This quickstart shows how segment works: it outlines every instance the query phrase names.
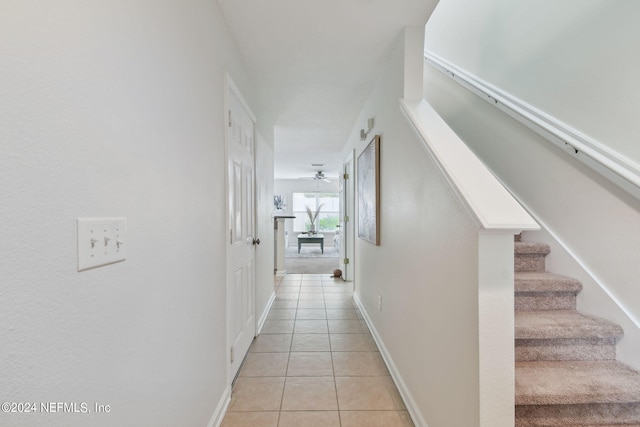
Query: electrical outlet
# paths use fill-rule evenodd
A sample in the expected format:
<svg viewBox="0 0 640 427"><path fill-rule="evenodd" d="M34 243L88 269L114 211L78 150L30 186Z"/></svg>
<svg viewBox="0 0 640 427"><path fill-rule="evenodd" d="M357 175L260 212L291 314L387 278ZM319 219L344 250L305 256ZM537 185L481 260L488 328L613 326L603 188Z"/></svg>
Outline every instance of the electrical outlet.
<svg viewBox="0 0 640 427"><path fill-rule="evenodd" d="M78 238L78 271L82 271L126 260L126 218L77 218Z"/></svg>

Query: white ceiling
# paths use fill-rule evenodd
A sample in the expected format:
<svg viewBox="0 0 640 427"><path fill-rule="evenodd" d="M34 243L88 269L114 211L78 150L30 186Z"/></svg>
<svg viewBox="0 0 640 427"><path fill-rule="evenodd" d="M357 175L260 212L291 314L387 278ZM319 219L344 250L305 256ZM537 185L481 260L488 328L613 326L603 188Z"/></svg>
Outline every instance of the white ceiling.
<svg viewBox="0 0 640 427"><path fill-rule="evenodd" d="M396 38L406 25L424 25L438 0L218 0L224 15L264 103L276 116L275 141L275 179L291 179L312 175L321 168L329 176L337 176L342 159L340 154L353 127L360 111L375 82ZM312 167L311 163L324 163L324 168Z"/></svg>

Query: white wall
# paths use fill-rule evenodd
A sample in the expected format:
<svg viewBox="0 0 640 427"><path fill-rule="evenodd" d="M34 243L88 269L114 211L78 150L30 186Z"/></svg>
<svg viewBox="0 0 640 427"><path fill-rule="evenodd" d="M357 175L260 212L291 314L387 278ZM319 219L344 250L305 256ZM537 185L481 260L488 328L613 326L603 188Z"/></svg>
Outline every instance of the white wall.
<svg viewBox="0 0 640 427"><path fill-rule="evenodd" d="M359 130L369 117L375 117L375 126L370 135L381 135L381 178L380 247L356 238L356 293L403 382L400 388L409 392L420 419L415 422L426 421L430 427L466 427L479 425L478 335L478 226L473 221L401 113L398 103L404 92L404 40L401 39L361 113L345 148L344 159L354 146L358 156L367 143L360 141ZM382 301L382 310L378 310L378 294Z"/></svg>
<svg viewBox="0 0 640 427"><path fill-rule="evenodd" d="M261 134L256 140L256 183L257 217L256 229L257 237L261 240L261 244L256 247L256 317L258 321L265 320L273 297L275 297L273 284L274 262L274 220L272 215L273 209L274 182L272 178L274 169L274 159L273 144L263 138ZM258 325L258 330L263 326Z"/></svg>
<svg viewBox="0 0 640 427"><path fill-rule="evenodd" d="M629 70L638 71L638 58L624 56L627 43L637 39L637 28L626 15L639 5L631 2L570 2L571 10L567 11L568 4L543 2L529 5L505 4L493 1L466 2L442 1L427 26L427 46L445 59L528 101L536 100L541 108L571 122L578 130L590 133L617 149L637 148L638 121L629 115L638 111L639 89L627 80ZM579 309L619 322L626 331L619 347L619 359L640 369L640 288L636 285L640 272L640 241L635 234L640 228L640 203L571 157L433 69L427 66L425 70L425 96L449 124L530 210L549 233L528 233L528 239L548 241L555 249L549 259L549 270L582 278L585 289L578 299ZM547 44L532 47L541 31L555 35ZM630 38L617 45L620 34L627 34ZM616 56L617 67L608 62L611 54ZM505 45L518 47L519 54L506 49ZM608 91L614 80L619 87L615 92ZM529 43L519 44L524 32ZM579 73L573 78L567 69ZM604 70L601 60L611 68ZM614 15L619 18L615 23L610 20ZM585 63L585 51L590 59Z"/></svg>
<svg viewBox="0 0 640 427"><path fill-rule="evenodd" d="M0 236L0 327L2 331L0 387L7 402L96 402L112 406L110 414L0 414L1 425L102 426L206 426L227 389L225 319L225 240L224 71L228 71L259 118L259 169L267 172L272 141L271 121L261 107L215 1L156 2L151 0L71 1L44 2L28 0L0 3ZM128 220L128 258L125 262L80 273L76 271L76 217L125 216ZM273 193L267 183L260 193Z"/></svg>
<svg viewBox="0 0 640 427"><path fill-rule="evenodd" d="M636 54L640 32L636 20L640 13L640 3L628 0L580 0L521 2L505 0L444 0L439 3L430 20L426 30L426 48L482 79L525 101L629 158L636 166L640 164L640 144L636 143L640 133L640 123L637 119L640 107L636 78L640 72L640 56Z"/></svg>

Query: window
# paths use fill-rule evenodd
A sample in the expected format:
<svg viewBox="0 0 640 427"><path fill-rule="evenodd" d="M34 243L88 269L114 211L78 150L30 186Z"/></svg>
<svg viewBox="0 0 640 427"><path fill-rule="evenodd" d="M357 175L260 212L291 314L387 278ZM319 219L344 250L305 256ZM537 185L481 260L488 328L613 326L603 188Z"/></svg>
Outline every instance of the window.
<svg viewBox="0 0 640 427"><path fill-rule="evenodd" d="M306 210L307 205L314 213L320 205L322 207L316 221L316 231L321 232L335 232L339 223L339 193L324 193L314 192L312 193L293 193L293 213L296 217L294 220L294 232L308 231L310 227L310 220Z"/></svg>

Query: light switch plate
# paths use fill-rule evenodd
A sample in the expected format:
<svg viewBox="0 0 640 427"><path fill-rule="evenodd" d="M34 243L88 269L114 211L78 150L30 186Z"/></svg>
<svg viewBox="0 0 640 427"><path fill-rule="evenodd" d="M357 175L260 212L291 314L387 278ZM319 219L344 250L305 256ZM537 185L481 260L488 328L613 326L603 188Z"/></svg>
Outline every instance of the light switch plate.
<svg viewBox="0 0 640 427"><path fill-rule="evenodd" d="M127 252L126 247L127 242L126 238L127 224L126 218L77 218L78 238L78 271L82 271L102 266L111 264L125 260Z"/></svg>

